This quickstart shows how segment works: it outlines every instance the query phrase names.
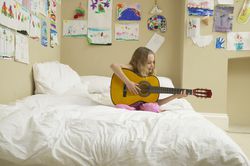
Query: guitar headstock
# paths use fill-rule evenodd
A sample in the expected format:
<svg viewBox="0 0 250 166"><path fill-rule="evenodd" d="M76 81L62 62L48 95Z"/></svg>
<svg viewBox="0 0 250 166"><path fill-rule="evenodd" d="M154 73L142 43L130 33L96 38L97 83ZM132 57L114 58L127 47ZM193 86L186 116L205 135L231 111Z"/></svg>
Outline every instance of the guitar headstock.
<svg viewBox="0 0 250 166"><path fill-rule="evenodd" d="M212 96L212 91L209 89L204 89L198 88L193 90L193 95L197 97L206 98L211 98Z"/></svg>

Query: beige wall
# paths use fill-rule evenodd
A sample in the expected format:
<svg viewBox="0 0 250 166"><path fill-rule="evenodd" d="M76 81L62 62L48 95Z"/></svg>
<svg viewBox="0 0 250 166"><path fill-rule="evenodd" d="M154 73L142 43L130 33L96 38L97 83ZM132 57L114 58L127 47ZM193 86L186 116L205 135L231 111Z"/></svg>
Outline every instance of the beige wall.
<svg viewBox="0 0 250 166"><path fill-rule="evenodd" d="M235 88L236 84L230 82L235 82L237 78L237 74L241 76L239 77L243 79L242 72L248 76L250 71L246 68L238 71L238 66L242 66L241 65L242 60L237 62L237 67L234 67L234 62L228 63L229 59L237 59L243 57L250 57L249 51L236 51L218 50L214 48L214 40L212 42L208 47L202 48L197 47L199 46L194 45L192 41L184 35L183 67L182 84L185 87L197 88L198 87L208 88L212 89L213 93L212 99L201 99L190 96L188 99L192 104L196 110L200 112L221 113L229 113L230 124L242 124L250 126L250 120L246 117L250 117L250 112L245 110L250 110L249 106L246 101L239 98L234 98L230 97L236 92ZM243 1L235 1L233 31L249 31L250 22L246 24L242 25L238 24L236 21L237 16L241 8ZM210 17L209 27L201 23L201 35L212 35L215 40L216 37L223 36L226 40L226 33L218 33L212 32L213 21ZM243 92L246 87L240 86L240 92ZM185 19L186 20L192 16L188 16L186 10ZM247 94L243 93L243 98L248 98ZM231 94L228 99L228 93ZM245 78L249 81L250 78ZM186 27L185 25L184 30L185 32ZM237 108L240 104L242 106ZM228 84L230 85L228 88Z"/></svg>
<svg viewBox="0 0 250 166"><path fill-rule="evenodd" d="M14 60L0 60L0 79L1 77L0 86L0 103L7 103L12 102L23 97L28 96L33 94L34 85L33 84L32 70L32 66L34 63L47 61L56 60L60 61L60 46L58 46L54 48L50 48L49 46L46 48L42 46L41 47L40 41L32 40L34 39L29 39L29 52L30 64L25 64L13 61ZM58 15L57 20L59 41L60 41L61 27L59 23L61 22L61 10L59 5L57 8ZM48 38L49 36L49 29L47 29L48 31ZM47 25L49 25L49 23L47 20Z"/></svg>
<svg viewBox="0 0 250 166"><path fill-rule="evenodd" d="M61 62L69 64L73 68L81 75L95 74L104 75L111 75L112 73L110 67L110 63L128 63L135 49L140 46L145 46L152 36L154 32L147 30L146 20L151 16L150 11L154 5L154 1L137 0L136 2L141 3L142 20L139 22L140 28L140 34L139 41L116 41L113 37L112 46L104 46L88 45L86 38L62 38L62 49ZM183 2L180 0L174 3L170 0L158 0L158 4L163 10L162 15L166 16L167 22L167 33L159 33L166 38L166 41L159 50L156 57L157 69L158 74L168 76L173 79L174 83L178 86L180 85L181 75L180 57L182 49L180 39L182 36L183 31L181 30L183 21L182 20L182 8ZM80 1L78 0L70 0L72 1L63 0L62 8L68 10L63 10L62 15L62 19L72 19L74 14L74 10L78 5ZM132 1L113 0L113 22L112 29L114 35L114 23L118 22L116 19L116 4L119 2L127 2L131 3ZM83 5L87 11L86 0ZM86 15L84 19L88 19Z"/></svg>

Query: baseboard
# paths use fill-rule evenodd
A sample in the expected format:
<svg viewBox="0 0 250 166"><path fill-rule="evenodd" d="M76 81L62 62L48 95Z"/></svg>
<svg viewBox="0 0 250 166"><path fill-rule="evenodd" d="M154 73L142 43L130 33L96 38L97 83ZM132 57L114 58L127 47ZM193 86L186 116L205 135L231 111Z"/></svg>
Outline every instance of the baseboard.
<svg viewBox="0 0 250 166"><path fill-rule="evenodd" d="M229 119L227 114L217 113L201 113L201 115L202 115L211 122L220 128L224 130L228 130L229 126Z"/></svg>
<svg viewBox="0 0 250 166"><path fill-rule="evenodd" d="M234 125L229 125L228 130L226 131L233 133L239 133L246 134L250 134L250 126L246 126Z"/></svg>

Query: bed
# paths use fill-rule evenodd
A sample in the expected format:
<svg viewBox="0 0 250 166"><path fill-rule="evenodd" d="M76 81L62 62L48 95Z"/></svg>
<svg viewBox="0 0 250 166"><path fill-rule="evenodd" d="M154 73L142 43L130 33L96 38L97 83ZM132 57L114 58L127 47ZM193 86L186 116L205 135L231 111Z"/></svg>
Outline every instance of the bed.
<svg viewBox="0 0 250 166"><path fill-rule="evenodd" d="M194 110L188 101L184 99L177 99L160 107L166 111L161 113L157 113L145 111L131 111L124 109L114 107L110 99L109 92L110 77L91 75L93 76L79 76L69 66L55 62L34 64L34 76L36 88L36 94L6 105L0 104L0 163L10 163L14 165L33 165L74 166L127 166L131 165L136 166L228 166L249 166L249 161L238 145L222 130L211 123ZM161 86L173 86L172 81L166 77L159 77ZM161 95L159 97L166 97L167 94Z"/></svg>

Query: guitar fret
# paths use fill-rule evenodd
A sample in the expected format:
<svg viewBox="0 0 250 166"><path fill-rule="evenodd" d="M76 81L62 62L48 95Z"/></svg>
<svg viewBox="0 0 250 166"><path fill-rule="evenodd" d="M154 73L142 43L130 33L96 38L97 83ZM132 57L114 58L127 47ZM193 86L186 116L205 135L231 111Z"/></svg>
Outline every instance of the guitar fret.
<svg viewBox="0 0 250 166"><path fill-rule="evenodd" d="M191 95L192 95L192 91L193 92L191 89L187 89L173 88L161 87L157 87L151 86L149 89L150 92L155 93L166 93L175 94L179 94L183 91L186 90L186 94Z"/></svg>

